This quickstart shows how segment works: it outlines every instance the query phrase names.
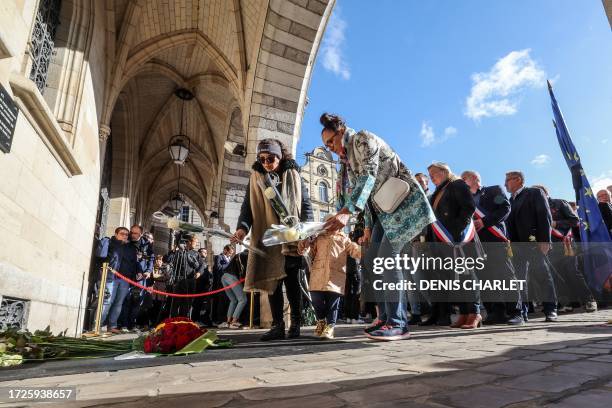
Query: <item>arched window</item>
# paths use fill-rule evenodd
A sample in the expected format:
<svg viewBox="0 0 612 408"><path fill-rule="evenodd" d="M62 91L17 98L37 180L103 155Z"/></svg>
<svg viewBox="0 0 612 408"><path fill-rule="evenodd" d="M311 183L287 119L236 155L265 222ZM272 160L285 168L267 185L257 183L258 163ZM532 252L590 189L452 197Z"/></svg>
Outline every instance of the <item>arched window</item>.
<svg viewBox="0 0 612 408"><path fill-rule="evenodd" d="M324 182L320 182L319 185L319 200L323 202L328 202L329 200L328 187L326 183Z"/></svg>
<svg viewBox="0 0 612 408"><path fill-rule="evenodd" d="M34 81L41 94L43 94L45 90L51 60L54 50L57 29L60 23L60 14L61 0L41 0L34 24L31 40L31 44L32 66L30 74L30 79Z"/></svg>

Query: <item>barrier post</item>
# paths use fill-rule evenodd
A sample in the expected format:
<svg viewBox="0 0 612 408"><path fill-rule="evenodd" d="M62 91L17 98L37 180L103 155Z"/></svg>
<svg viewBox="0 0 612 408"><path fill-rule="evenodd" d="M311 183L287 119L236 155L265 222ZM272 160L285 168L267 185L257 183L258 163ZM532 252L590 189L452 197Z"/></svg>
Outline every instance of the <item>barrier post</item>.
<svg viewBox="0 0 612 408"><path fill-rule="evenodd" d="M251 290L250 293L250 305L249 328L252 329L253 329L254 311L254 291Z"/></svg>
<svg viewBox="0 0 612 408"><path fill-rule="evenodd" d="M96 313L96 320L95 327L94 331L95 335L100 336L101 319L104 299L105 295L106 283L108 268L108 263L104 262L102 266L102 274L100 284L98 291L98 299Z"/></svg>

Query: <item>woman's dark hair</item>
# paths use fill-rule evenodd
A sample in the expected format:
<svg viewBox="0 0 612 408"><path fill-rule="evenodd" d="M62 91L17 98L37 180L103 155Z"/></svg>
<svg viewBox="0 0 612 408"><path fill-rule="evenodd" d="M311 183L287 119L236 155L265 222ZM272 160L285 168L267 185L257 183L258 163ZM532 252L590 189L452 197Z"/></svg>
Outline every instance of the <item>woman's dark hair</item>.
<svg viewBox="0 0 612 408"><path fill-rule="evenodd" d="M277 139L269 138L267 138L262 140L258 143L269 143L267 144L275 143L279 145L281 149L282 155L281 161L284 160L289 160L293 159L293 156L291 152L284 143Z"/></svg>
<svg viewBox="0 0 612 408"><path fill-rule="evenodd" d="M330 130L337 133L340 129L347 127L345 121L341 116L327 112L322 114L320 118L320 122L324 129L322 130Z"/></svg>

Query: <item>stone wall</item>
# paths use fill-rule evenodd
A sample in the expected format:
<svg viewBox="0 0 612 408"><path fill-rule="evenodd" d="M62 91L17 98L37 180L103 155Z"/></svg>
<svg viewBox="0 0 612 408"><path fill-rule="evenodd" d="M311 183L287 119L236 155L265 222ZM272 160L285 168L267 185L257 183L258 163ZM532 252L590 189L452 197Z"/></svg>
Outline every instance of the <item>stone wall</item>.
<svg viewBox="0 0 612 408"><path fill-rule="evenodd" d="M10 52L0 55L0 83L15 98L20 110L11 150L8 154L0 153L0 288L0 295L30 300L27 327L32 330L50 325L53 331L67 330L71 335L80 330L79 305L85 301L82 288L87 288L87 283L99 187L98 119L103 83L102 73L94 67L104 66L104 22L102 16L102 2L81 1L65 2L70 7L91 7L95 2L99 18L92 22L88 46L92 51L84 61L85 50L73 50L84 63L78 67L70 66L69 70L78 69L79 81L57 81L53 95L58 97L61 92L65 100L78 96L80 100L79 108L71 118L74 129L64 130L58 120L59 113L52 110L47 101L51 95L42 95L28 78L30 65L26 51L37 1L3 0L0 9L0 27L10 27L10 31L0 30L0 43L7 44ZM72 50L61 50L55 57L60 58ZM55 75L66 77L68 73L59 71Z"/></svg>

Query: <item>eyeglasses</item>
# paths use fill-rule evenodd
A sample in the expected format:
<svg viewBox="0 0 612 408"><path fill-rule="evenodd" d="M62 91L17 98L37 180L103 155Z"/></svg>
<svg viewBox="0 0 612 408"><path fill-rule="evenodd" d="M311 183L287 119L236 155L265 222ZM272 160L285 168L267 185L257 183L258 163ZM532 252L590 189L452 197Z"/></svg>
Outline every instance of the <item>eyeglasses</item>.
<svg viewBox="0 0 612 408"><path fill-rule="evenodd" d="M122 231L123 232L119 232L118 235L127 236L128 234L128 232Z"/></svg>
<svg viewBox="0 0 612 408"><path fill-rule="evenodd" d="M258 159L258 161L262 164L272 164L275 162L276 158L276 156L272 155L268 156L260 156Z"/></svg>

